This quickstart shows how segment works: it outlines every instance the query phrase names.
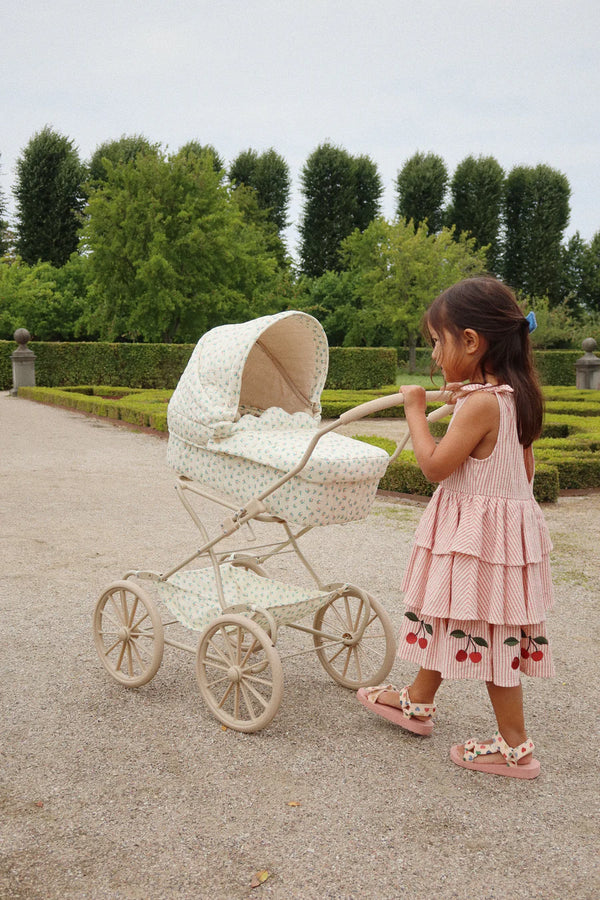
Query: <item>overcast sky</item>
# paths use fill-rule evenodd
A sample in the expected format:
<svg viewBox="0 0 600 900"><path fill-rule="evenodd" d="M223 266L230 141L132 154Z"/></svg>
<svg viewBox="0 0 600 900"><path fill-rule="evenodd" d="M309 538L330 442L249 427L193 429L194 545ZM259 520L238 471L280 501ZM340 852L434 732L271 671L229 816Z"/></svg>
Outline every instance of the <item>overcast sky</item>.
<svg viewBox="0 0 600 900"><path fill-rule="evenodd" d="M515 165L544 163L567 174L572 190L569 235L578 230L587 241L600 229L600 3L595 0L312 0L89 0L85 2L21 0L4 6L0 31L0 188L11 205L16 160L32 136L47 124L72 139L85 161L103 141L137 132L173 151L190 139L212 144L227 162L249 146L261 151L272 147L288 161L294 185L290 216L297 221L301 208L299 173L310 152L327 140L355 154L368 154L377 164L384 183L383 214L393 218L395 202L394 180L403 163L418 150L440 154L452 175L456 164L469 155L493 155L507 172Z"/></svg>

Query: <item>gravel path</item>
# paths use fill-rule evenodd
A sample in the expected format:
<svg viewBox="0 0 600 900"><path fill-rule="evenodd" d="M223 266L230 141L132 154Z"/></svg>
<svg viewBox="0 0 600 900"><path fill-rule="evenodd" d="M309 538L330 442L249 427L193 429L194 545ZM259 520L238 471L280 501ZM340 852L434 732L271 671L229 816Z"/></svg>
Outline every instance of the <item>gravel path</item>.
<svg viewBox="0 0 600 900"><path fill-rule="evenodd" d="M482 684L449 682L440 691L435 736L419 740L368 714L351 693L333 684L312 654L284 661L285 695L272 725L252 736L224 730L205 710L197 691L192 657L168 648L155 680L139 690L125 690L105 676L94 651L90 623L95 600L104 587L131 568L163 569L196 547L195 531L173 492L173 475L165 465L165 439L2 394L0 398L0 491L2 515L0 585L0 897L12 900L140 900L276 898L280 900L395 900L399 898L597 898L600 894L597 827L598 553L600 494L564 498L545 509L553 537L556 604L549 621L558 675L552 682L525 681L527 720L543 766L540 778L530 783L469 773L449 763L449 745L470 736L489 737L493 721ZM422 505L378 498L367 521L316 530L305 537L304 548L328 580L355 581L384 602L397 626L402 614L399 581ZM302 642L286 629L277 645L283 654ZM402 685L411 677L411 667L399 661L391 676ZM286 556L279 575L293 583L298 570ZM272 874L259 888L250 888L253 874L262 869Z"/></svg>

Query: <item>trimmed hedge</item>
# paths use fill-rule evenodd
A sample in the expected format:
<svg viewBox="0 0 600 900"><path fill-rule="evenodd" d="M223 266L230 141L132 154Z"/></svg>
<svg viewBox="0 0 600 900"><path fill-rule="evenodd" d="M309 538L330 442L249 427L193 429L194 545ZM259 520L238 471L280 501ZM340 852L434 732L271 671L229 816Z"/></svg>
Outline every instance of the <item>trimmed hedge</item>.
<svg viewBox="0 0 600 900"><path fill-rule="evenodd" d="M575 364L583 355L582 350L535 350L533 354L535 365L539 374L542 384L564 386L575 385ZM431 348L417 348L416 353L416 372L420 374L428 374L431 370ZM399 366L404 369L408 368L409 352L408 348L402 347L397 349Z"/></svg>
<svg viewBox="0 0 600 900"><path fill-rule="evenodd" d="M174 389L194 348L195 344L139 344L88 342L32 342L27 345L35 353L36 384L45 387L91 384L127 386L133 388ZM395 348L349 348L331 347L329 355L328 387L339 389L374 388L394 383L397 367L397 357ZM0 341L0 391L12 388L12 369L11 356L17 345L10 341Z"/></svg>
<svg viewBox="0 0 600 900"><path fill-rule="evenodd" d="M371 348L329 347L329 366L326 387L331 390L354 390L378 388L394 383L398 364L396 350L392 348Z"/></svg>
<svg viewBox="0 0 600 900"><path fill-rule="evenodd" d="M172 392L168 390L147 392L142 390L120 389L110 385L103 385L74 390L43 387L24 387L19 389L18 395L27 399L73 409L86 413L109 418L144 427L149 427L162 432L167 432L167 405Z"/></svg>

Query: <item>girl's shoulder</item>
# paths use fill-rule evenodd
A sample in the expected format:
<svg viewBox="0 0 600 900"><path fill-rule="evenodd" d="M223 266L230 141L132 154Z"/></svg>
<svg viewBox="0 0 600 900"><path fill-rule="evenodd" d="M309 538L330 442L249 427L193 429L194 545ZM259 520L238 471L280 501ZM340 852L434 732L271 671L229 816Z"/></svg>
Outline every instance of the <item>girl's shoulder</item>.
<svg viewBox="0 0 600 900"><path fill-rule="evenodd" d="M468 399L469 402L467 408L473 413L488 408L498 410L498 401L495 399L498 394L512 395L514 393L513 388L505 384L498 385L473 383L471 384L463 385L458 395L456 403L457 408L462 407Z"/></svg>

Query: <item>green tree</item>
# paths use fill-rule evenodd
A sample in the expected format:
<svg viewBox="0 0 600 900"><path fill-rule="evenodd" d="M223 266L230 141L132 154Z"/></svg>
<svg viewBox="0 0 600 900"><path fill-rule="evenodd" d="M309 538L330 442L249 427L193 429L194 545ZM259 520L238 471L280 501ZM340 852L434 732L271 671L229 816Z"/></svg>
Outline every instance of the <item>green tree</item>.
<svg viewBox="0 0 600 900"><path fill-rule="evenodd" d="M86 170L72 141L47 127L33 136L17 161L17 180L14 192L17 207L16 250L26 263L33 264L40 260L49 262L55 266L64 265L78 246L78 232L81 226L83 206L85 202L83 186L86 176Z"/></svg>
<svg viewBox="0 0 600 900"><path fill-rule="evenodd" d="M485 269L485 253L475 248L475 241L463 234L456 240L453 230L444 228L437 234L429 234L425 222L418 225L416 231L411 223L401 218L393 224L379 217L362 233L354 232L342 244L342 257L347 269L354 278L353 287L357 311L353 328L346 337L345 343L360 343L368 346L378 341L378 334L383 334L397 346L407 341L410 349L410 366L414 369L416 348L424 311L437 294L462 278L483 273Z"/></svg>
<svg viewBox="0 0 600 900"><path fill-rule="evenodd" d="M498 273L501 253L500 234L502 222L502 208L504 188L504 171L494 157L478 157L468 156L457 166L450 185L450 202L445 215L448 226L454 225L458 236L465 231L475 238L475 247L489 246L486 252L488 270Z"/></svg>
<svg viewBox="0 0 600 900"><path fill-rule="evenodd" d="M8 228L8 221L4 218L7 208L5 195L0 188L0 259L9 251L7 234ZM1 165L0 167L0 174L1 172Z"/></svg>
<svg viewBox="0 0 600 900"><path fill-rule="evenodd" d="M302 189L305 199L302 219L300 225L302 272L311 277L318 277L328 270L339 271L341 267L339 252L340 244L355 228L364 229L379 210L382 190L381 181L374 163L367 157L353 157L343 149L326 143L316 148L306 161L301 174Z"/></svg>
<svg viewBox="0 0 600 900"><path fill-rule="evenodd" d="M405 219L413 221L415 228L421 223L426 222L429 233L435 233L441 230L443 223L443 215L444 201L448 183L448 171L442 158L434 153L418 152L405 162L396 179L397 203L397 215Z"/></svg>
<svg viewBox="0 0 600 900"><path fill-rule="evenodd" d="M288 212L291 183L289 168L285 160L272 148L261 154L251 148L238 154L230 165L229 176L232 183L249 187L256 191L258 207L264 210L280 232L288 225Z"/></svg>
<svg viewBox="0 0 600 900"><path fill-rule="evenodd" d="M90 259L90 303L89 328L96 328L102 338L153 341L193 341L209 328L227 321L241 321L271 311L265 298L279 270L275 254L268 248L264 230L248 220L236 198L215 170L211 156L179 153L169 157L160 152L155 155L140 155L133 161L117 166L107 165L107 182L90 194L84 244Z"/></svg>
<svg viewBox="0 0 600 900"><path fill-rule="evenodd" d="M106 141L97 146L88 163L89 178L92 183L103 182L107 177L107 172L104 161L109 160L113 166L134 160L139 153L155 153L157 149L156 145L152 145L144 135L132 134L134 135L122 135L119 139Z"/></svg>
<svg viewBox="0 0 600 900"><path fill-rule="evenodd" d="M39 262L30 267L18 258L14 263L0 262L0 339L12 339L15 329L25 326L34 340L55 341L69 341L96 336L87 332L83 325L87 287L86 259L74 253L65 265L57 268L46 262Z"/></svg>
<svg viewBox="0 0 600 900"><path fill-rule="evenodd" d="M582 276L580 290L581 303L588 311L593 312L600 313L600 230L594 236L589 244L584 251L582 263Z"/></svg>
<svg viewBox="0 0 600 900"><path fill-rule="evenodd" d="M216 173L220 175L225 171L225 165L223 159L212 144L201 145L198 141L192 140L183 145L179 150L177 155L185 157L194 156L201 158L207 157L210 158L212 165Z"/></svg>
<svg viewBox="0 0 600 900"><path fill-rule="evenodd" d="M533 296L548 296L552 304L561 300L561 248L564 232L569 220L570 185L565 175L546 165L539 165L535 167L519 166L512 169L505 182L505 232L504 255L502 267L505 280L518 290Z"/></svg>
<svg viewBox="0 0 600 900"><path fill-rule="evenodd" d="M566 304L573 314L579 316L586 306L585 299L583 295L584 265L587 247L578 230L561 248L560 285L559 291L562 302Z"/></svg>

